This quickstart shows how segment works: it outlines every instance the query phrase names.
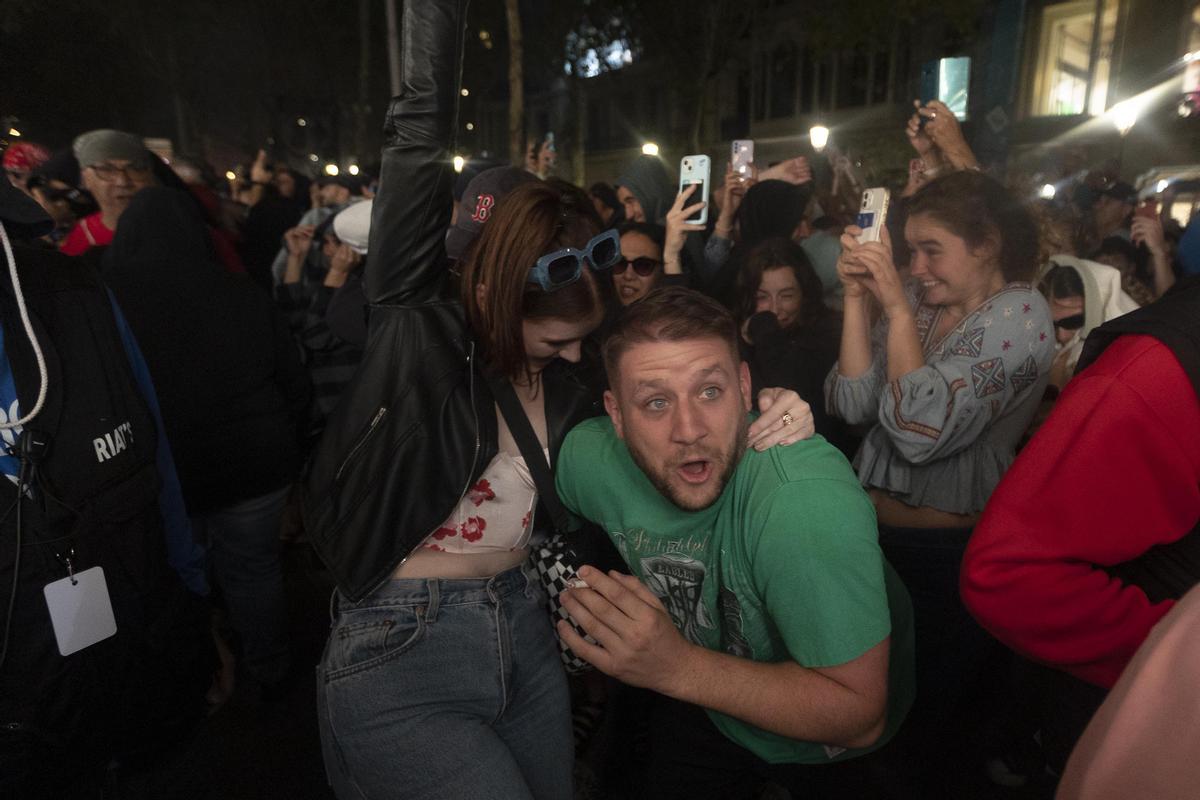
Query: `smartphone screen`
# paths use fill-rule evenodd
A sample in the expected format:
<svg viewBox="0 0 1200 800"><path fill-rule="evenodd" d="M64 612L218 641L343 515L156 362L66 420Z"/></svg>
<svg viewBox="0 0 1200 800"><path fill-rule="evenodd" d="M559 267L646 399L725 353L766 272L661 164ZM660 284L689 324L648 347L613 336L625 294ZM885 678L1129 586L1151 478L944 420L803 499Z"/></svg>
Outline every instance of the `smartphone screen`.
<svg viewBox="0 0 1200 800"><path fill-rule="evenodd" d="M684 188L691 185L697 186L696 188L685 202L685 206L689 206L694 205L703 201L705 186L704 180L688 180L684 182ZM703 219L704 209L700 209L691 216L685 219L686 222L698 223Z"/></svg>

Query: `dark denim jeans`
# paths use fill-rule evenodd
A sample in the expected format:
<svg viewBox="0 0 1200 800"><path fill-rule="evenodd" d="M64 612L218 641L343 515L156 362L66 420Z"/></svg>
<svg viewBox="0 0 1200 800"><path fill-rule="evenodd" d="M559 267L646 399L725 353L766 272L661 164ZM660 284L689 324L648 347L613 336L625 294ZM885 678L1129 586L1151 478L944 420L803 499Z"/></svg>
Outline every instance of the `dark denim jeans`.
<svg viewBox="0 0 1200 800"><path fill-rule="evenodd" d="M414 579L392 580L357 604L339 597L338 613L317 672L319 718L327 774L339 800L382 800L386 798L453 800L571 800L574 755L567 686L541 588L518 566L487 580Z"/></svg>
<svg viewBox="0 0 1200 800"><path fill-rule="evenodd" d="M206 514L192 517L191 522L196 536L207 543L212 576L224 599L231 624L241 639L243 667L250 676L266 686L285 679L290 665L288 631L279 539L280 523L289 488L285 488Z"/></svg>

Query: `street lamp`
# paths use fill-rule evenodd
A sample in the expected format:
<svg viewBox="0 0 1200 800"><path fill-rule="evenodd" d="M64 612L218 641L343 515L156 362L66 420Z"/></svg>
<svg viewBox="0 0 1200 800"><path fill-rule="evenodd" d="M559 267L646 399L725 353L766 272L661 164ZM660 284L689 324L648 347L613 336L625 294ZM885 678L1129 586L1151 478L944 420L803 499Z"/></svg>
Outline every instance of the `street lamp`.
<svg viewBox="0 0 1200 800"><path fill-rule="evenodd" d="M821 125L817 125L810 128L810 141L813 148L818 153L823 151L828 142L830 132L827 127Z"/></svg>
<svg viewBox="0 0 1200 800"><path fill-rule="evenodd" d="M659 156L659 147L656 143L650 142L642 144L642 152L644 155L655 156Z"/></svg>
<svg viewBox="0 0 1200 800"><path fill-rule="evenodd" d="M1137 122L1141 109L1140 104L1136 98L1131 98L1114 105L1110 112L1112 121L1121 137L1125 137L1131 130Z"/></svg>
<svg viewBox="0 0 1200 800"><path fill-rule="evenodd" d="M1112 122L1120 135L1120 144L1118 158L1118 165L1123 165L1123 154L1126 138L1136 123L1142 109L1138 98L1129 98L1113 106L1109 113Z"/></svg>

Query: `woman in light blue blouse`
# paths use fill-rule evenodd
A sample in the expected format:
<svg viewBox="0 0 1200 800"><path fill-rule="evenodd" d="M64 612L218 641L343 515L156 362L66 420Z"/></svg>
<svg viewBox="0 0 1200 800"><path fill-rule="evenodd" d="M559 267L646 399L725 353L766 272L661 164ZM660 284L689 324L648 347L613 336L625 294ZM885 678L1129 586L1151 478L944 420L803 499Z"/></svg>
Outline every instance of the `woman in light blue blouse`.
<svg viewBox="0 0 1200 800"><path fill-rule="evenodd" d="M1015 447L1035 412L1048 378L1056 341L1047 304L1031 283L1038 266L1037 228L1025 208L996 181L978 172L964 171L935 180L910 198L904 234L911 257L907 278L896 268L890 239L860 245L855 227L848 228L837 270L846 294L839 360L826 380L827 409L851 423L872 425L855 459L856 472L876 503L882 549L910 588L916 614L918 673L918 707L942 724L961 698L958 689L974 672L985 638L966 613L957 594L958 569L970 531L1014 455ZM872 328L873 306L883 314Z"/></svg>

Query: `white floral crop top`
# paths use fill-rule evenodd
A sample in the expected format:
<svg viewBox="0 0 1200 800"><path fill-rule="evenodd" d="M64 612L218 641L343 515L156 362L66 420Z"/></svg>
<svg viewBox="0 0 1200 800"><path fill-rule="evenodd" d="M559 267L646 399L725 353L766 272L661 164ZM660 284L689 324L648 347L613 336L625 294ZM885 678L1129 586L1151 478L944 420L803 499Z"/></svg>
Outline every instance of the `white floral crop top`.
<svg viewBox="0 0 1200 800"><path fill-rule="evenodd" d="M424 541L423 547L437 551L463 554L489 552L515 551L528 545L532 530L537 499L535 484L524 458L500 452L487 467L477 481L465 494L447 520Z"/></svg>

